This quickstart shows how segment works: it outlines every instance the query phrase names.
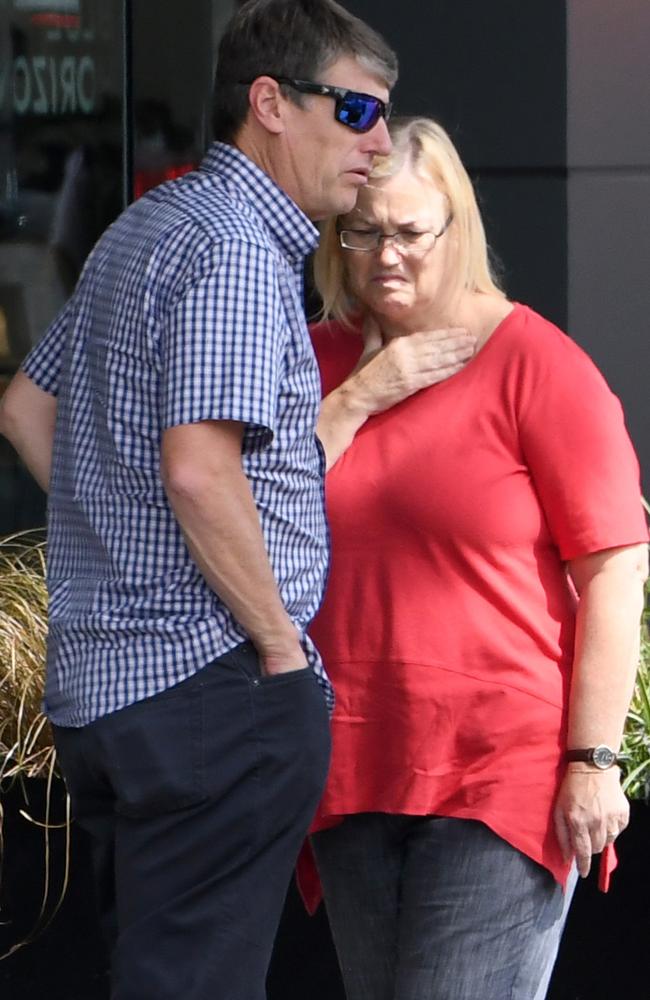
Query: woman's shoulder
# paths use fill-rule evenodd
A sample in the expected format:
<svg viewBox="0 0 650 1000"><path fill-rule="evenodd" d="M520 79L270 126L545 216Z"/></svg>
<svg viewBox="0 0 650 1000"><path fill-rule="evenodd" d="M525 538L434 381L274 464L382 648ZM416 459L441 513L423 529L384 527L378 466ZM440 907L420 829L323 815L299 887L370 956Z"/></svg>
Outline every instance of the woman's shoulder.
<svg viewBox="0 0 650 1000"><path fill-rule="evenodd" d="M572 400L577 405L601 405L607 407L616 399L605 377L587 352L556 324L529 306L517 303L516 307L506 320L500 334L501 353L493 356L503 364L503 380L521 401L534 398L540 403L561 398Z"/></svg>
<svg viewBox="0 0 650 1000"><path fill-rule="evenodd" d="M559 345L569 338L565 332L551 320L546 318L529 305L514 300L511 304L512 308L497 328L507 331L513 339L519 339L524 343L533 340L542 345L551 347Z"/></svg>
<svg viewBox="0 0 650 1000"><path fill-rule="evenodd" d="M595 368L594 363L585 350L567 333L556 323L542 315L530 306L517 302L503 323L504 340L509 340L508 347L513 354L520 353L522 358L532 364L553 365L560 363L581 368L585 366Z"/></svg>

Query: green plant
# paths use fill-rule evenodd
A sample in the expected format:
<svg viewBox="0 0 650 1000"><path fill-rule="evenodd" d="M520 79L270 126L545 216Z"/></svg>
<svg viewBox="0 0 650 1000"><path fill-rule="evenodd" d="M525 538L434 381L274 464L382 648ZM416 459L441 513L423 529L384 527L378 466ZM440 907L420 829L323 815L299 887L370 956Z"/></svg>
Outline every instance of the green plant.
<svg viewBox="0 0 650 1000"><path fill-rule="evenodd" d="M629 798L650 801L650 581L647 581L645 591L645 605L641 623L640 660L636 684L626 723L622 747L622 757L623 787Z"/></svg>

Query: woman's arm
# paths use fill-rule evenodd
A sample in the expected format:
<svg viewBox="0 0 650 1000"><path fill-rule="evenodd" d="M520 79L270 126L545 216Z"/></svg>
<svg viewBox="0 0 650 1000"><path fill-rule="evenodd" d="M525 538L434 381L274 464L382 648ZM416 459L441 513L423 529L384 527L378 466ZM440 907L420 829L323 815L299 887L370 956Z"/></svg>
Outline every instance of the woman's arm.
<svg viewBox="0 0 650 1000"><path fill-rule="evenodd" d="M351 444L357 432L369 417L388 409L420 390L443 380L458 372L474 354L475 337L462 329L447 329L419 332L393 339L384 345L379 329L374 323L366 322L363 329L364 348L360 361L347 379L323 399L317 429L317 433L325 449L328 471Z"/></svg>
<svg viewBox="0 0 650 1000"><path fill-rule="evenodd" d="M574 559L568 566L579 595L574 659L570 696L567 748L587 748L605 744L615 750L619 748L638 663L639 622L643 604L643 584L648 573L648 547L644 544L606 550ZM620 786L620 776L618 766L602 771L587 763L569 763L560 789L554 816L558 838L566 858L575 857L580 875L587 876L593 854L599 852L623 830L628 822L629 806Z"/></svg>

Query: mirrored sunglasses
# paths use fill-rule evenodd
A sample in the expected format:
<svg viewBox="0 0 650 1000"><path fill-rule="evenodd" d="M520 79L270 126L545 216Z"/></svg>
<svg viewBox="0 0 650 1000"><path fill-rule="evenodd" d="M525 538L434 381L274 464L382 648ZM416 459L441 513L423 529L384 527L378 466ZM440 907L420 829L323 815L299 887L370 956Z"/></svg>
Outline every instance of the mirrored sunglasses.
<svg viewBox="0 0 650 1000"><path fill-rule="evenodd" d="M381 116L388 122L393 105L371 95L339 87L303 80L268 74L278 83L291 87L298 92L330 97L335 101L334 117L337 121L356 132L363 133L372 129ZM252 81L240 81L249 86Z"/></svg>

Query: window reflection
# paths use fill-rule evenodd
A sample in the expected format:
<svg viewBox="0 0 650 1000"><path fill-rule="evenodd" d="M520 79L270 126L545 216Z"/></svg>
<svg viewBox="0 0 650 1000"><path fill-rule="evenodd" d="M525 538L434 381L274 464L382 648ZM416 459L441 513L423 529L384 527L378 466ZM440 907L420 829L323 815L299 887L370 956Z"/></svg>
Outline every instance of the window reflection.
<svg viewBox="0 0 650 1000"><path fill-rule="evenodd" d="M3 367L12 370L37 338L68 295L95 240L122 208L122 28L119 4L84 3L80 0L5 0L0 5L0 133L2 137L0 149L0 301L6 332Z"/></svg>
<svg viewBox="0 0 650 1000"><path fill-rule="evenodd" d="M89 250L123 206L123 37L122 4L97 0L0 0L0 393L30 347L38 340L73 288ZM4 440L0 438L0 533L43 521L43 501Z"/></svg>
<svg viewBox="0 0 650 1000"><path fill-rule="evenodd" d="M176 177L198 165L210 138L209 111L216 44L236 0L191 0L190 5L167 0L0 0L0 391L72 291L90 249L127 202L162 181ZM0 534L44 522L44 499L7 444L0 436ZM131 32L131 63L125 67L125 34ZM129 104L126 108L125 77L130 81Z"/></svg>
<svg viewBox="0 0 650 1000"><path fill-rule="evenodd" d="M223 25L232 12L233 0L192 0L191 4L156 0L155 22L147 10L150 4L133 4L132 33L133 57L132 91L133 151L133 195L138 197L151 187L187 172L200 162L210 137L209 116L214 60Z"/></svg>

